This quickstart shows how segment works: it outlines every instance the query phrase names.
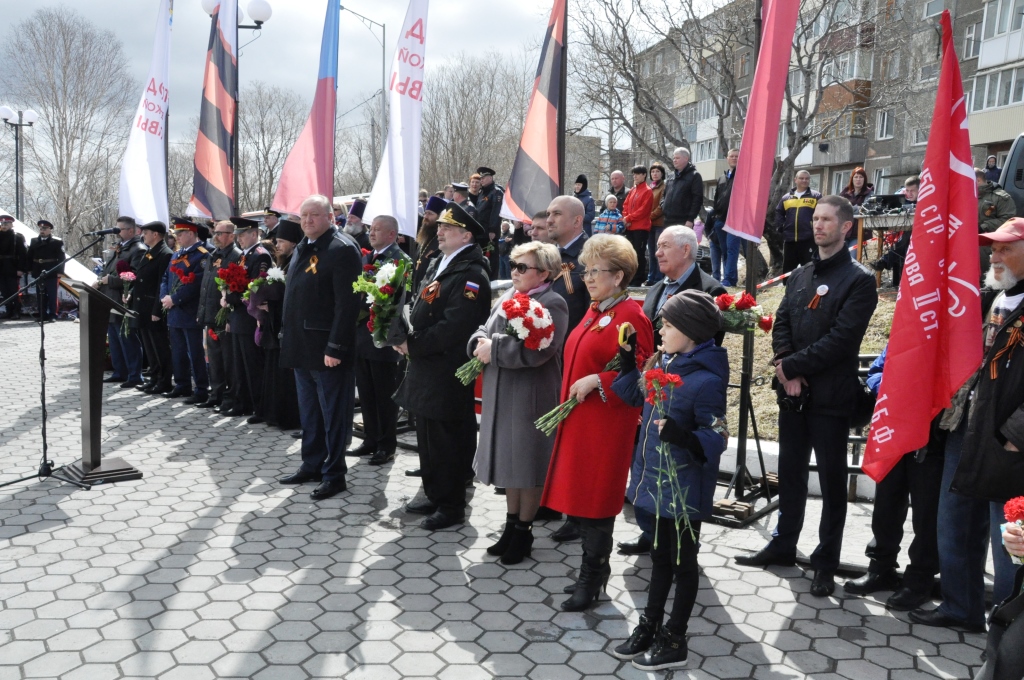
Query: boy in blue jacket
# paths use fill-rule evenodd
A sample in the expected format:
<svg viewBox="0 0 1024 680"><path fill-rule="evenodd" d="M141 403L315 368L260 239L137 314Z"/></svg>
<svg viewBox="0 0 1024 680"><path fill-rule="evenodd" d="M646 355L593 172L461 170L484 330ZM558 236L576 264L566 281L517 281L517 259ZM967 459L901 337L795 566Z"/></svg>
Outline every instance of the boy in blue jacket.
<svg viewBox="0 0 1024 680"><path fill-rule="evenodd" d="M620 350L623 368L611 387L624 402L635 406L644 404L640 434L632 465L627 493L638 517L644 516L655 529L651 558L653 563L646 610L629 638L611 652L619 659L631 659L636 668L647 671L683 667L688 656L685 635L698 590L699 574L697 559L701 522L711 516L720 459L728 440L725 422L726 397L729 369L726 349L715 346L714 338L723 325L722 316L712 297L703 292L689 289L669 298L660 311L662 345L645 367L645 374L655 368L679 377L683 385L666 390L660 409L651 403L644 376L636 368L632 337ZM673 579L678 583L668 622L662 624Z"/></svg>

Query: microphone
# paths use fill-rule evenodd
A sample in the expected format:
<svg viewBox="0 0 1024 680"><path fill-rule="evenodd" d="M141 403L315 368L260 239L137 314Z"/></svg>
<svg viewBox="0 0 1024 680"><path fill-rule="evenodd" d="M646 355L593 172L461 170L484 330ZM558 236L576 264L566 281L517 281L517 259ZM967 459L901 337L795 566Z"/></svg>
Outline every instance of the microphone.
<svg viewBox="0 0 1024 680"><path fill-rule="evenodd" d="M120 228L110 228L108 229L100 230L86 233L85 236L103 236L107 235L116 234L120 232Z"/></svg>

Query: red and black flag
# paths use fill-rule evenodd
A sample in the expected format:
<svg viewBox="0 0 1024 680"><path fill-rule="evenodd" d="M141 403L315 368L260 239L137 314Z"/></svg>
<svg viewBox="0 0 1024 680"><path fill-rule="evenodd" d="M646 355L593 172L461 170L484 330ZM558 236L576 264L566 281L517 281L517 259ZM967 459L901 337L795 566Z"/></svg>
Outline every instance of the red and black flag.
<svg viewBox="0 0 1024 680"><path fill-rule="evenodd" d="M565 30L567 17L567 0L555 0L544 42L522 137L502 203L501 216L522 221L531 221L532 215L547 209L552 199L561 194L562 175L564 167L565 108L567 55Z"/></svg>
<svg viewBox="0 0 1024 680"><path fill-rule="evenodd" d="M237 44L237 0L222 0L213 14L205 74L199 127L194 162L194 191L187 210L188 215L219 219L227 219L235 214L234 177L235 149L234 144L238 87Z"/></svg>

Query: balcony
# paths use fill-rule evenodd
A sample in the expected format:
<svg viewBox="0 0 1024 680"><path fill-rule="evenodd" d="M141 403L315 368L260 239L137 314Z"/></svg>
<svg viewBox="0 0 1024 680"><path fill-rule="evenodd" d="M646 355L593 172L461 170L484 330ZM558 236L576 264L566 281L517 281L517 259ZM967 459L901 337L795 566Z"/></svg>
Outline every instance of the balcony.
<svg viewBox="0 0 1024 680"><path fill-rule="evenodd" d="M978 70L1012 63L1024 59L1024 30L1018 29L994 37L982 40L978 61Z"/></svg>
<svg viewBox="0 0 1024 680"><path fill-rule="evenodd" d="M822 139L812 143L812 157L811 166L832 166L856 164L863 164L868 150L868 142L866 138L860 137L841 137L833 139Z"/></svg>

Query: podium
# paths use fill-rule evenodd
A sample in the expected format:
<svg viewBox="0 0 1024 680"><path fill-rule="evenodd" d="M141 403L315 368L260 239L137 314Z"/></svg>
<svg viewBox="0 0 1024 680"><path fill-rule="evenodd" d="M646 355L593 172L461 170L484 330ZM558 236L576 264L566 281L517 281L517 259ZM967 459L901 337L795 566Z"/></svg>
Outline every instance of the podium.
<svg viewBox="0 0 1024 680"><path fill-rule="evenodd" d="M65 468L69 476L83 483L92 485L142 479L143 473L117 457L102 461L101 440L102 428L101 423L103 400L102 388L103 372L105 363L107 330L110 312L115 311L132 316L136 315L114 300L88 285L75 281L70 284L79 293L81 409L82 441L82 460Z"/></svg>

